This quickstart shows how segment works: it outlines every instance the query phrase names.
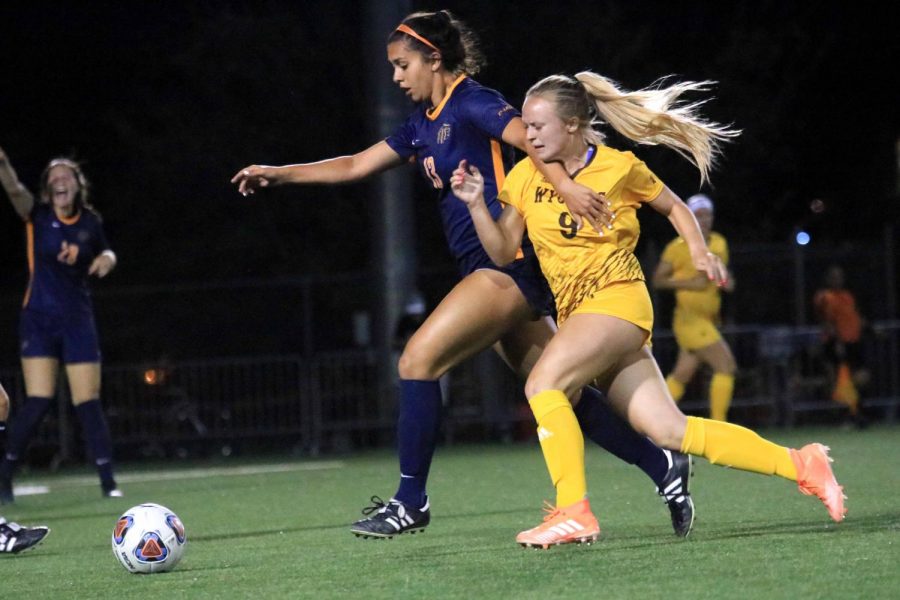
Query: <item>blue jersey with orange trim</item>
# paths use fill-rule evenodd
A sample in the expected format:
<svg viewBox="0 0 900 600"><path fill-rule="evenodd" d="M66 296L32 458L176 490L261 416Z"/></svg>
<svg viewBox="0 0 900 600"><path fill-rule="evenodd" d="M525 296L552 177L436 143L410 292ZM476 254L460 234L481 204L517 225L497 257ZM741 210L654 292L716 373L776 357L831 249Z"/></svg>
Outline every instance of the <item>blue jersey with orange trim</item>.
<svg viewBox="0 0 900 600"><path fill-rule="evenodd" d="M495 220L502 213L502 205L496 200L506 172L512 165L514 158L513 149L501 142L503 131L510 121L521 114L498 92L485 87L463 74L454 82L439 105L430 109L423 104L385 141L404 161L414 157L425 175L437 191L444 230L453 256L462 264L462 259L471 252L482 248L466 205L454 196L450 187L450 177L463 158L480 170L485 180L485 198L489 209Z"/></svg>
<svg viewBox="0 0 900 600"><path fill-rule="evenodd" d="M36 203L26 224L30 280L23 306L27 310L60 315L91 313L92 305L87 281L89 268L95 257L109 248L99 217L95 212L83 209L67 220L57 217L52 207L46 204ZM68 257L75 259L72 265L58 260L65 243Z"/></svg>

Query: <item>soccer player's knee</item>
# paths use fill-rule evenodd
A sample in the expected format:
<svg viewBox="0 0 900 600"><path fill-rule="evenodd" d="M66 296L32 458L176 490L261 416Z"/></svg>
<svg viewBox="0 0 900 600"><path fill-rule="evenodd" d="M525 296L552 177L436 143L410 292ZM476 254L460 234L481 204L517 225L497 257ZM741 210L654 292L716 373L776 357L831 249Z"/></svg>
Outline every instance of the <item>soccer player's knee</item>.
<svg viewBox="0 0 900 600"><path fill-rule="evenodd" d="M530 378L526 381L525 388L525 392L526 398L530 398L547 388L541 386Z"/></svg>
<svg viewBox="0 0 900 600"><path fill-rule="evenodd" d="M676 368L672 371L671 376L675 378L677 381L683 385L686 385L692 378L694 371L691 367L680 367L676 364Z"/></svg>
<svg viewBox="0 0 900 600"><path fill-rule="evenodd" d="M729 375L735 375L737 367L735 361L733 357L729 356L723 362L722 368L719 372Z"/></svg>
<svg viewBox="0 0 900 600"><path fill-rule="evenodd" d="M718 373L728 375L734 375L737 369L736 361L731 353L727 351L724 351L715 356L715 360L711 364L715 373Z"/></svg>
<svg viewBox="0 0 900 600"><path fill-rule="evenodd" d="M412 380L431 380L436 379L443 373L437 373L434 365L427 355L408 345L404 350L399 359L398 364L398 373L401 379Z"/></svg>
<svg viewBox="0 0 900 600"><path fill-rule="evenodd" d="M531 373L526 381L525 388L525 394L527 398L531 398L541 392L548 390L561 390L562 388L558 381L554 378L544 374L539 370L535 369Z"/></svg>
<svg viewBox="0 0 900 600"><path fill-rule="evenodd" d="M655 421L643 427L645 435L650 438L653 443L661 448L671 450L680 451L682 442L684 437L684 427L675 422L661 421Z"/></svg>

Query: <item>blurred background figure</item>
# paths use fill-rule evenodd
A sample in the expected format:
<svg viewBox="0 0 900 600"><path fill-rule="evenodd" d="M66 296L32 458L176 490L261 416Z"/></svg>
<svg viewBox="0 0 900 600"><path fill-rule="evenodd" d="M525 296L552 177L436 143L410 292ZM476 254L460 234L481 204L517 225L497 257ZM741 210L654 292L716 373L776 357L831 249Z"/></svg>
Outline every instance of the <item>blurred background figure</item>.
<svg viewBox="0 0 900 600"><path fill-rule="evenodd" d="M396 351L401 352L411 337L425 321L426 313L426 306L425 301L420 292L414 291L407 300L404 306L404 313L398 321L395 330L393 342L393 346Z"/></svg>
<svg viewBox="0 0 900 600"><path fill-rule="evenodd" d="M0 181L13 207L25 223L30 277L20 316L20 352L27 399L16 414L15 425L11 427L0 469L0 503L13 503L12 476L30 441L56 397L60 361L64 364L72 402L100 479L102 495L109 497L121 497L113 475L111 437L100 399L101 377L101 356L88 281L89 276L106 277L116 265L116 257L106 239L100 216L89 203L89 184L79 164L67 157L50 160L41 175L38 199L22 184L4 152L0 147Z"/></svg>
<svg viewBox="0 0 900 600"><path fill-rule="evenodd" d="M653 284L657 289L674 290L676 302L673 319L673 329L679 351L676 363L666 382L673 399L677 402L683 397L686 387L702 364L709 365L713 371L709 393L710 419L726 421L733 394L736 364L732 351L718 330L720 322L721 291L733 292L735 284L733 276L729 271L727 281L720 287L694 268L689 248L682 238L678 237L670 242L664 250L653 278ZM712 230L714 214L714 203L707 195L697 194L687 199L687 204L697 220L710 252L719 257L727 267L729 259L728 243L721 234Z"/></svg>
<svg viewBox="0 0 900 600"><path fill-rule="evenodd" d="M861 388L869 380L869 375L863 364L861 343L866 322L858 310L854 294L845 287L845 272L839 265L831 265L826 272L823 288L816 291L813 302L815 310L823 329L823 341L825 348L825 355L830 365L830 375L833 383L831 399L847 406L852 419L861 427L865 424L861 408Z"/></svg>

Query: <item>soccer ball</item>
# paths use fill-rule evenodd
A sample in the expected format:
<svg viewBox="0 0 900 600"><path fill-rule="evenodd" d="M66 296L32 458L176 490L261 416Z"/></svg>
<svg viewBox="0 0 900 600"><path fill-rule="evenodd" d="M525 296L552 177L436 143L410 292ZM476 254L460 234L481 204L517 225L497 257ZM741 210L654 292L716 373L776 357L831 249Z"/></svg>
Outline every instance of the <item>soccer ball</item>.
<svg viewBox="0 0 900 600"><path fill-rule="evenodd" d="M185 529L181 521L174 512L163 506L152 503L145 503L128 509L117 521L112 536L112 551L119 562L131 573L155 573L168 571L175 567L183 555L186 543Z"/></svg>

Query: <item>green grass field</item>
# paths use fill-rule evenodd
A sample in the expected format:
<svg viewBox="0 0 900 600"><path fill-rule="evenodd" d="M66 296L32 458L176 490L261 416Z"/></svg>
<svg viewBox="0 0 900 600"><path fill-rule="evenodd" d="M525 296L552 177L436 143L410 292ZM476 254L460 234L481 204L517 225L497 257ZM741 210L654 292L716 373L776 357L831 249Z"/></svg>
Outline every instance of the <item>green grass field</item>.
<svg viewBox="0 0 900 600"><path fill-rule="evenodd" d="M879 427L860 432L832 429L773 430L765 433L776 441L794 446L815 440L831 445L837 474L849 497L847 521L836 526L817 499L800 495L787 481L721 469L698 459L692 488L699 516L689 541L672 536L667 510L644 475L591 447L587 456L590 495L602 529L602 540L593 546L565 546L543 551L522 549L513 542L517 532L539 522L541 501L553 496L537 444L440 448L432 473L432 524L424 534L384 540L358 540L347 529L373 492L387 498L395 487L396 463L388 451L310 461L269 456L266 462L239 460L167 465L121 465L120 480L126 499L101 499L95 478L85 471L57 474L29 473L15 483L49 485L50 494L21 496L14 505L1 507L6 517L26 524L48 524L54 530L41 546L21 555L0 557L0 589L40 598L95 597L162 598L389 598L886 598L900 595L900 427ZM185 524L189 541L184 561L172 573L143 576L128 574L112 556L109 537L118 515L130 506L147 501L162 503L177 512Z"/></svg>

